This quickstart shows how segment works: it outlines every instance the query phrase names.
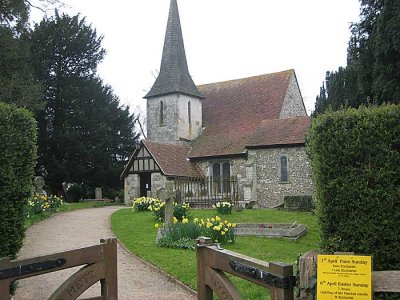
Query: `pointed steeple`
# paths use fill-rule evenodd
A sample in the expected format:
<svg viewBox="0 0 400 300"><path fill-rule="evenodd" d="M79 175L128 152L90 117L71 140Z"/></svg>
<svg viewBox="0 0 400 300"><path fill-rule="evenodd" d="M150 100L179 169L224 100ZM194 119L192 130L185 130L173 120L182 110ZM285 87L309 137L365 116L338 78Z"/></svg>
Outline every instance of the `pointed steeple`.
<svg viewBox="0 0 400 300"><path fill-rule="evenodd" d="M151 89L144 98L148 98L173 93L180 93L190 95L199 98L204 98L195 85L189 73L187 63L181 27L177 3L177 0L171 0L168 20L164 43L163 51L159 75Z"/></svg>

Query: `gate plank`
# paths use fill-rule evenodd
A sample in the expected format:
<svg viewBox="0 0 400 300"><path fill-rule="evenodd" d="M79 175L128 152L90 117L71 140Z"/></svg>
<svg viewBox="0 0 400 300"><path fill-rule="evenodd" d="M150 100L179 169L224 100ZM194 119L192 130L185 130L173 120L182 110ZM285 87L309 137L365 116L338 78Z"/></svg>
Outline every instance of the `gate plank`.
<svg viewBox="0 0 400 300"><path fill-rule="evenodd" d="M400 292L400 271L375 271L372 273L373 281L373 292Z"/></svg>

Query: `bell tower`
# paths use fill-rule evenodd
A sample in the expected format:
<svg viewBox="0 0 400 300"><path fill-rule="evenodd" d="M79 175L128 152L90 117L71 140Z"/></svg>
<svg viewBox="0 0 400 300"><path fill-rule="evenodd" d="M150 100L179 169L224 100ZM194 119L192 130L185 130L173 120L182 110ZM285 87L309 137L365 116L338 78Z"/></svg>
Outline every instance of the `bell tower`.
<svg viewBox="0 0 400 300"><path fill-rule="evenodd" d="M171 0L159 75L152 87L145 97L147 100L147 139L155 141L167 141L192 140L196 138L202 126L202 100L204 97L198 90L189 73L186 57L177 2L177 0Z"/></svg>

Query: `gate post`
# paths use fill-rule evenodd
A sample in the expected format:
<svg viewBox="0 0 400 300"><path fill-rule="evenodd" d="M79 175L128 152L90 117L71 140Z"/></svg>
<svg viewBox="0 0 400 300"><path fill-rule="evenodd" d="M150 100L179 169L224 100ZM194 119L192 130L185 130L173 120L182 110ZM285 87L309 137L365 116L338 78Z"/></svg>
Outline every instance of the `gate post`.
<svg viewBox="0 0 400 300"><path fill-rule="evenodd" d="M0 300L9 300L10 296L9 298L10 287L11 281L6 279L2 279L4 280L0 280ZM8 257L3 257L5 258L0 258L0 269L7 268L10 266L10 258Z"/></svg>
<svg viewBox="0 0 400 300"><path fill-rule="evenodd" d="M199 237L196 242L197 245L196 250L197 273L197 290L198 300L213 300L213 293L211 288L205 284L205 262L206 258L205 253L206 248L202 247L212 243L211 239L202 237Z"/></svg>
<svg viewBox="0 0 400 300"><path fill-rule="evenodd" d="M304 300L310 300L315 299L316 295L316 288L317 266L317 257L320 251L316 250L313 250L306 253L299 258L298 269L299 267L299 298L297 299Z"/></svg>
<svg viewBox="0 0 400 300"><path fill-rule="evenodd" d="M105 277L104 279L100 280L101 284L101 294L105 299L110 300L117 300L118 298L117 270L117 239L101 239L100 241L104 246L104 250L103 257L104 261Z"/></svg>

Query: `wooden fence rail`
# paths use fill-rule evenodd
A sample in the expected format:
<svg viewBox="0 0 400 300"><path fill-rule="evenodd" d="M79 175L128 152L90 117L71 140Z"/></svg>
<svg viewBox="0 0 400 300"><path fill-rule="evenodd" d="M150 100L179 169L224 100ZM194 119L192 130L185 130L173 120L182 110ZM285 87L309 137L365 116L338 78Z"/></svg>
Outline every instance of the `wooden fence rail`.
<svg viewBox="0 0 400 300"><path fill-rule="evenodd" d="M262 261L227 250L222 250L212 244L210 239L201 237L197 241L197 249L196 253L197 259L197 276L198 300L213 300L213 290L220 299L235 300L242 300L241 296L236 288L225 274L225 272L267 288L271 292L272 299L279 300L294 300L294 294L295 278L293 275L293 266L290 264L267 262Z"/></svg>
<svg viewBox="0 0 400 300"><path fill-rule="evenodd" d="M29 259L12 261L8 257L0 259L0 300L10 300L9 290L11 283L16 280L52 272L83 265L85 266L69 278L57 289L49 299L52 300L63 300L76 299L85 291L96 282L100 281L101 285L101 296L89 300L117 300L117 244L116 239L101 240L100 245L53 254Z"/></svg>

